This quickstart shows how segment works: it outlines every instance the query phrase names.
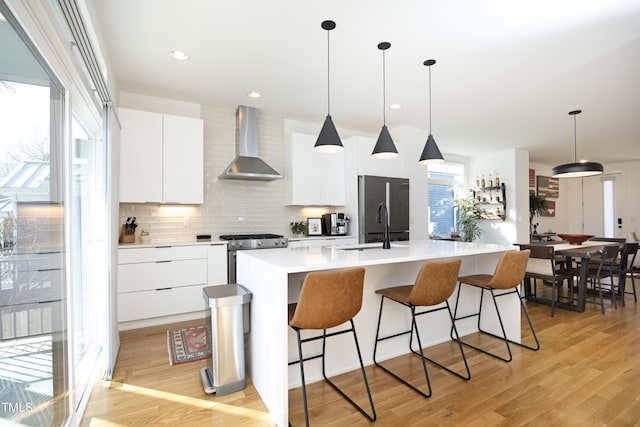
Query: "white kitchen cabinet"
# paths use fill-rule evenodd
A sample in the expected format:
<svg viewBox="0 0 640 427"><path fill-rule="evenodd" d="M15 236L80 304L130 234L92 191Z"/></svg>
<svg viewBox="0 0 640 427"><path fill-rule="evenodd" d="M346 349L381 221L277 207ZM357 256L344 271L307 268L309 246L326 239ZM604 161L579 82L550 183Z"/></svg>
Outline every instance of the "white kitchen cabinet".
<svg viewBox="0 0 640 427"><path fill-rule="evenodd" d="M163 130L164 134L163 145L163 203L203 204L204 163L203 120L199 119L169 115L163 115Z"/></svg>
<svg viewBox="0 0 640 427"><path fill-rule="evenodd" d="M203 204L203 121L199 119L122 108L117 111L122 125L120 155L120 202L149 202L193 204Z"/></svg>
<svg viewBox="0 0 640 427"><path fill-rule="evenodd" d="M285 176L285 184L288 205L309 205L344 206L346 198L345 171L345 157L344 152L334 153L318 153L313 150L317 136L293 133L288 141L285 150L287 169Z"/></svg>
<svg viewBox="0 0 640 427"><path fill-rule="evenodd" d="M162 198L162 114L121 108L117 112L122 127L120 137L120 202L160 202Z"/></svg>
<svg viewBox="0 0 640 427"><path fill-rule="evenodd" d="M203 286L225 284L227 280L226 245L219 245L186 245L119 248L118 253L118 322L127 322L158 318L156 324L168 323L163 317L188 313L199 312L205 309L202 293Z"/></svg>

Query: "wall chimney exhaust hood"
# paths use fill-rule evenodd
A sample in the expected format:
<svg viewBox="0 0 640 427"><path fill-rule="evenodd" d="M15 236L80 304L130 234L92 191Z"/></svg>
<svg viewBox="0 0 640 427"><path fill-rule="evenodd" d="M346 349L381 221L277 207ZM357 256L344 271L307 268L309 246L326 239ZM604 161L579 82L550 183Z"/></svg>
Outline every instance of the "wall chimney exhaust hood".
<svg viewBox="0 0 640 427"><path fill-rule="evenodd" d="M246 106L238 106L236 113L236 117L237 127L236 131L237 143L237 156L219 177L219 179L233 179L246 180L269 181L282 178L284 177L257 156L259 156L259 109Z"/></svg>

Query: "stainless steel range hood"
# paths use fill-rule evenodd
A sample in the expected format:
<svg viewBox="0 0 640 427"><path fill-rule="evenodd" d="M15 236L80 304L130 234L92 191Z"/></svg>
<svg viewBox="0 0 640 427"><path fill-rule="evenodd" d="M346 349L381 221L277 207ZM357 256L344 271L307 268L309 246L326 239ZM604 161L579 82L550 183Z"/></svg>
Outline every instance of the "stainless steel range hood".
<svg viewBox="0 0 640 427"><path fill-rule="evenodd" d="M237 156L219 177L219 179L229 179L252 180L269 181L282 178L284 177L257 156L259 156L259 109L246 106L238 106L236 113L236 117L237 127L236 131L237 141Z"/></svg>

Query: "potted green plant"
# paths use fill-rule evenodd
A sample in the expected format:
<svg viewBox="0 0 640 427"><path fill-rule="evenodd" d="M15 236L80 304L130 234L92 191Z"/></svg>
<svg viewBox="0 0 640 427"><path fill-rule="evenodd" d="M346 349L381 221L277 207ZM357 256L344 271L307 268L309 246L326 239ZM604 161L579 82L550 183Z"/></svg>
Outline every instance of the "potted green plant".
<svg viewBox="0 0 640 427"><path fill-rule="evenodd" d="M476 208L476 204L473 198L458 198L453 201L454 206L457 210L457 224L458 232L461 233L461 240L467 242L471 242L475 239L480 237L482 233L482 230L478 223L479 216Z"/></svg>
<svg viewBox="0 0 640 427"><path fill-rule="evenodd" d="M307 230L307 223L305 222L298 222L294 221L290 223L290 229L293 234L297 236L304 236Z"/></svg>
<svg viewBox="0 0 640 427"><path fill-rule="evenodd" d="M548 205L547 201L545 197L541 195L537 195L531 192L529 196L529 202L530 224L530 234L533 234L533 220L535 216L538 216L547 209L547 205Z"/></svg>

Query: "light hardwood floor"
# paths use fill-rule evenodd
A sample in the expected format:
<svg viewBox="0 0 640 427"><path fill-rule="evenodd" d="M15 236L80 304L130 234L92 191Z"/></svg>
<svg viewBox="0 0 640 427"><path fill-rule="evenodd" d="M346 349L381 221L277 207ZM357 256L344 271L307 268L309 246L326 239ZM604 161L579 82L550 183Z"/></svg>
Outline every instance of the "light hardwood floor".
<svg viewBox="0 0 640 427"><path fill-rule="evenodd" d="M627 306L613 310L607 303L605 316L600 314L599 307L589 304L584 314L557 309L555 318L550 318L550 307L529 303L528 308L542 347L538 352L514 348L514 360L509 364L466 348L472 379L466 382L429 365L433 394L428 400L410 390L377 367L369 366L367 371L379 419L372 425L385 426L580 426L640 426L640 308L627 296ZM197 321L177 325L149 328L121 333L121 349L112 382L96 382L81 426L229 426L273 426L265 407L251 384L243 391L220 397L206 395L202 389L198 373L205 360L169 367L166 345L166 329L178 326L204 323ZM336 426L371 425L325 383L317 382L308 386L311 425ZM366 407L366 396L357 371L338 376L337 383L356 395L356 399ZM403 356L388 362L401 373L420 381L421 369L416 356ZM304 425L300 388L289 392L291 424ZM427 356L460 365L450 342L427 349Z"/></svg>

